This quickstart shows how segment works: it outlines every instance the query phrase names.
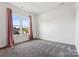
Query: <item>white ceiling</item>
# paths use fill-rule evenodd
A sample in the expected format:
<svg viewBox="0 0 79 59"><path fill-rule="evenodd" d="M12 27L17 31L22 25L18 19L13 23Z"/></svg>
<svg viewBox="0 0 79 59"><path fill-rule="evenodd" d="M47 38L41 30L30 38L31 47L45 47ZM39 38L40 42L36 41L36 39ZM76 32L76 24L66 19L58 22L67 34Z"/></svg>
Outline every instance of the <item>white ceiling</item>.
<svg viewBox="0 0 79 59"><path fill-rule="evenodd" d="M58 5L63 3L57 2L11 2L9 3L17 7L21 8L25 10L33 13L38 14L49 11L52 9L53 9L58 6L60 6Z"/></svg>

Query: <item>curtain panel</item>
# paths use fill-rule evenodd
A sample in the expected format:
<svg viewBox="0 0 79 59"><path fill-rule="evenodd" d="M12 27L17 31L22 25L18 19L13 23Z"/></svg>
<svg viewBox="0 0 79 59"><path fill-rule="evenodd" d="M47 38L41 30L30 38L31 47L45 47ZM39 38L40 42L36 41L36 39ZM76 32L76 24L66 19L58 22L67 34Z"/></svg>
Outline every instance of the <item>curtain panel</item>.
<svg viewBox="0 0 79 59"><path fill-rule="evenodd" d="M8 35L7 33L8 37L8 47L10 47L14 46L13 33L13 25L12 14L12 10L9 8L7 8L7 14L8 26Z"/></svg>
<svg viewBox="0 0 79 59"><path fill-rule="evenodd" d="M30 21L30 25L29 34L29 39L32 40L33 40L33 36L32 25L32 16L29 16Z"/></svg>

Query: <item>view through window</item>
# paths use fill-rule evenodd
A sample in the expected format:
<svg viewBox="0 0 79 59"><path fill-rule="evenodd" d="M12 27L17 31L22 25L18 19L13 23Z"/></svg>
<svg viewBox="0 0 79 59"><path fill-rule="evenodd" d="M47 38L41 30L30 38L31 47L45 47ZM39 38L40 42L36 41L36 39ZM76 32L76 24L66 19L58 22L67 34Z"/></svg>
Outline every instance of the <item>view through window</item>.
<svg viewBox="0 0 79 59"><path fill-rule="evenodd" d="M25 34L28 33L29 25L29 17L27 16L23 16L13 15L13 34L19 34L17 35L21 34Z"/></svg>
<svg viewBox="0 0 79 59"><path fill-rule="evenodd" d="M23 16L22 23L22 34L28 33L29 27L29 19L26 15L24 18Z"/></svg>

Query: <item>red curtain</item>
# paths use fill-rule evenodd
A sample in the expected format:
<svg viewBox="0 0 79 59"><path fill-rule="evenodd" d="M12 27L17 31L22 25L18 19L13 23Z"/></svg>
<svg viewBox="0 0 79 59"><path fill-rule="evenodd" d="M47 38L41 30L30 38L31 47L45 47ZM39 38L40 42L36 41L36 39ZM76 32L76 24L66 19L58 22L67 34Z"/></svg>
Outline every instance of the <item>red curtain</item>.
<svg viewBox="0 0 79 59"><path fill-rule="evenodd" d="M12 10L9 8L7 8L7 12L8 24L8 47L12 47L14 45L13 34L13 27L12 14Z"/></svg>
<svg viewBox="0 0 79 59"><path fill-rule="evenodd" d="M30 29L29 33L30 35L29 34L29 39L32 40L33 39L33 35L32 26L32 16L29 16L30 22L30 27L29 31Z"/></svg>

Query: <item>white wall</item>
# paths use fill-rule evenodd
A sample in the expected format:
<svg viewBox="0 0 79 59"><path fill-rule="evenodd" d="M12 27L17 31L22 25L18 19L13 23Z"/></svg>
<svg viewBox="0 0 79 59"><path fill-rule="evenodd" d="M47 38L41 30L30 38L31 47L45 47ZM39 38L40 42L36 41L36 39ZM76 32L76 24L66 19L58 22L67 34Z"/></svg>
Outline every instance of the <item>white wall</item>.
<svg viewBox="0 0 79 59"><path fill-rule="evenodd" d="M11 8L13 12L19 14L23 16L23 15L26 16L24 15L28 16L26 15L32 15L32 17L34 17L32 20L34 21L35 20L35 14L28 12L27 12L24 10L18 8L7 3L0 3L0 48L6 46L7 44L7 13L6 8ZM33 29L34 31L34 35L35 33L35 29ZM35 26L32 27L35 28ZM34 25L34 24L33 23L33 25ZM34 36L35 38L35 35ZM20 39L20 41L21 41L21 40ZM18 42L18 41L17 40L17 42Z"/></svg>
<svg viewBox="0 0 79 59"><path fill-rule="evenodd" d="M13 35L14 39L14 43L18 43L23 42L29 40L29 38L28 34L23 35L25 34L21 35Z"/></svg>
<svg viewBox="0 0 79 59"><path fill-rule="evenodd" d="M38 28L37 26L38 30L37 32L38 34L38 38L44 39L47 40L59 42L63 43L72 44L74 45L75 44L74 35L74 26L75 22L74 24L75 18L75 14L74 3L66 3L65 5L56 7L53 11L53 8L52 10L48 10L50 11L39 15L38 16Z"/></svg>
<svg viewBox="0 0 79 59"><path fill-rule="evenodd" d="M33 36L35 38L37 38L37 28L38 24L37 26L38 23L37 22L38 18L37 20L37 15L32 15L32 21L33 19L32 24Z"/></svg>
<svg viewBox="0 0 79 59"><path fill-rule="evenodd" d="M79 3L77 3L75 4L76 8L76 13L75 17L76 15L75 20L76 20L75 23L75 39L76 45L78 52L79 55Z"/></svg>
<svg viewBox="0 0 79 59"><path fill-rule="evenodd" d="M6 28L7 30L6 23L7 25L6 20L6 11L5 6L3 6L0 2L0 47L6 46L7 42L7 37L6 30L7 32Z"/></svg>

